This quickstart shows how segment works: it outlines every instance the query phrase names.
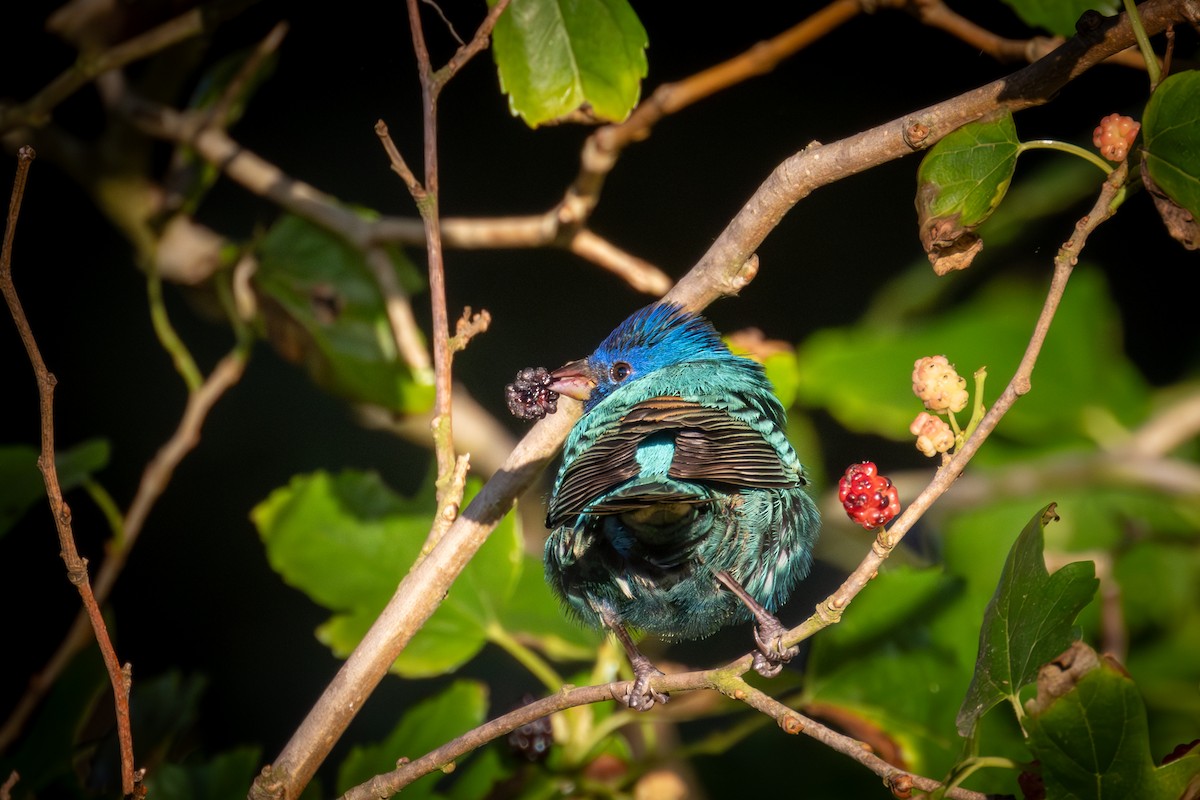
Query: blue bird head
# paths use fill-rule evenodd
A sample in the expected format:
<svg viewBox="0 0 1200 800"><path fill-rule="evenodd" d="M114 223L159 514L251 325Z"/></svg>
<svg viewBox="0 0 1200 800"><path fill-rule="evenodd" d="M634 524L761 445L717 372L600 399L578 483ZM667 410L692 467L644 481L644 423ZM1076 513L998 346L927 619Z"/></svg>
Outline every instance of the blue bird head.
<svg viewBox="0 0 1200 800"><path fill-rule="evenodd" d="M559 393L585 402L585 410L590 410L619 386L645 377L664 367L696 360L734 358L709 321L672 303L656 303L638 310L615 328L590 356L569 363L550 374L553 380L549 388Z"/></svg>

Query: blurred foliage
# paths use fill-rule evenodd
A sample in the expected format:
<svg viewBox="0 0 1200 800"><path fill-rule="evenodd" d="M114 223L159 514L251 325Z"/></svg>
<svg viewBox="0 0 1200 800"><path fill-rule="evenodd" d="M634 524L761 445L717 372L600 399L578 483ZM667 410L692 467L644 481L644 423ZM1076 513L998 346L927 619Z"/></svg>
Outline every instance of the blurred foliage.
<svg viewBox="0 0 1200 800"><path fill-rule="evenodd" d="M22 445L2 445L0 449L0 538L32 507L46 498L45 480L37 466L41 451L34 447ZM110 444L101 438L82 442L72 447L55 449L55 466L60 490L65 493L87 482L92 475L103 470L110 458Z"/></svg>
<svg viewBox="0 0 1200 800"><path fill-rule="evenodd" d="M412 373L397 351L383 295L363 254L338 236L300 217L284 214L271 227L254 248L260 262L252 280L263 307L260 318L262 333L283 356L304 366L312 379L326 390L353 402L374 404L399 413L418 413L433 407L432 376ZM409 293L421 288L422 280L402 250L389 246L385 263L395 270L397 283Z"/></svg>

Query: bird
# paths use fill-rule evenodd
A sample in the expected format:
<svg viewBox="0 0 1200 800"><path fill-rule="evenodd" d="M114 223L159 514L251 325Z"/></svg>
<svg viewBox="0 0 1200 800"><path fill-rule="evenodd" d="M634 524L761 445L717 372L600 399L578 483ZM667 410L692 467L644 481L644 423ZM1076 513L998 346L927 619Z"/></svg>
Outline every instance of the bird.
<svg viewBox="0 0 1200 800"><path fill-rule="evenodd" d="M632 709L649 710L669 698L649 685L662 672L636 647L635 634L652 634L666 641L703 639L726 625L754 620L754 669L771 678L799 651L782 643L787 629L774 614L809 571L820 524L818 511L808 492L804 468L787 437L785 411L758 361L732 353L708 319L675 303L661 301L639 309L617 326L588 357L570 362L550 373L544 383L550 391L583 401L583 412L564 443L562 460L547 503L544 567L546 580L571 617L613 634L624 648L635 676L621 700Z"/></svg>

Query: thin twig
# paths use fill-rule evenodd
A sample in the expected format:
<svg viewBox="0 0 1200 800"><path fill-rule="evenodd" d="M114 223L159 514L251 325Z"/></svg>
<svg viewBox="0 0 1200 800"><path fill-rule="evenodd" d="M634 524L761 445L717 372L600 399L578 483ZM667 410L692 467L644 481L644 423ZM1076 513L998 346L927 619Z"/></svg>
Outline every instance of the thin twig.
<svg viewBox="0 0 1200 800"><path fill-rule="evenodd" d="M199 389L189 394L187 405L176 431L145 468L136 494L125 516L120 530L99 569L94 584L94 596L98 604L103 604L109 596L142 530L150 510L165 490L176 468L186 455L198 445L201 428L211 409L223 394L239 381L244 371L248 348L240 347L221 360ZM87 642L91 619L82 613L75 620L67 634L47 663L30 681L28 688L0 730L0 747L14 740L41 700L73 658Z"/></svg>
<svg viewBox="0 0 1200 800"><path fill-rule="evenodd" d="M11 792L18 782L20 777L16 770L12 770L9 775L0 787L0 800L11 800Z"/></svg>
<svg viewBox="0 0 1200 800"><path fill-rule="evenodd" d="M109 676L114 698L120 755L122 790L126 797L141 796L145 792L135 777L132 735L130 727L129 698L131 683L127 669L122 668L108 633L107 626L93 592L87 569L87 561L78 554L71 524L71 510L63 498L55 463L53 397L56 379L46 366L16 290L11 271L12 245L29 168L36 155L31 147L22 147L18 154L18 162L0 257L0 287L26 350L38 384L41 414L41 453L38 459L57 532L68 579L78 590Z"/></svg>
<svg viewBox="0 0 1200 800"><path fill-rule="evenodd" d="M9 107L0 106L0 134L23 126L41 126L47 123L54 108L98 76L159 52L173 45L204 33L220 21L208 8L197 7L90 58L81 58L25 103Z"/></svg>
<svg viewBox="0 0 1200 800"><path fill-rule="evenodd" d="M897 791L916 787L929 793L944 787L940 782L897 767L876 755L860 741L836 732L813 719L796 711L739 678L730 678L721 689L723 693L774 719L783 731L792 735L801 733L853 759L884 779L886 785L898 796L907 796ZM958 800L986 800L986 794L952 786L946 790L944 796Z"/></svg>

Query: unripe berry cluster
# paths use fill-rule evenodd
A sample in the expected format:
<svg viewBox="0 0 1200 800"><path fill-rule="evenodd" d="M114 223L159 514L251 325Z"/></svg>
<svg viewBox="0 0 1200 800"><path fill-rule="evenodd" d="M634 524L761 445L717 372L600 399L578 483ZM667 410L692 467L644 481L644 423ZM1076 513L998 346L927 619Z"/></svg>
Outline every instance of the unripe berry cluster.
<svg viewBox="0 0 1200 800"><path fill-rule="evenodd" d="M969 397L966 387L966 380L958 375L954 368L943 355L920 358L915 362L912 377L914 394L923 401L927 410L939 414L950 412L957 413L966 407Z"/></svg>
<svg viewBox="0 0 1200 800"><path fill-rule="evenodd" d="M1140 129L1140 124L1130 117L1114 113L1102 118L1099 126L1094 129L1093 142L1103 157L1110 161L1117 162L1124 160Z"/></svg>
<svg viewBox="0 0 1200 800"><path fill-rule="evenodd" d="M926 456L932 457L939 453L949 452L955 445L955 435L946 421L927 412L921 412L910 426L910 432L917 437L916 447Z"/></svg>
<svg viewBox="0 0 1200 800"><path fill-rule="evenodd" d="M849 518L869 530L887 524L900 512L900 506L897 491L891 480L879 474L874 462L865 461L848 467L839 483L839 498Z"/></svg>

